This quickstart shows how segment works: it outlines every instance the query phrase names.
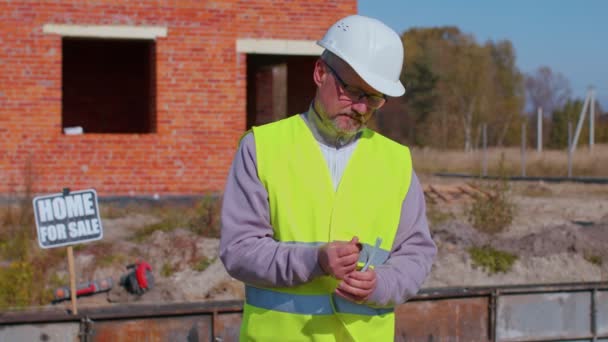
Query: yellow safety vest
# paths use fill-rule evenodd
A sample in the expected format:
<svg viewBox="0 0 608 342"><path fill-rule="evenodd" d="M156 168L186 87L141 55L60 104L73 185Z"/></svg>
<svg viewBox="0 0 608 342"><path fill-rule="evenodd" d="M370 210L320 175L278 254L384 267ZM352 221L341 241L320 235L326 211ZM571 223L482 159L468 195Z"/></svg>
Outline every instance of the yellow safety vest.
<svg viewBox="0 0 608 342"><path fill-rule="evenodd" d="M319 245L336 240L350 241L353 236L358 236L363 246L359 261L364 264L371 256L373 265L380 265L387 260L398 227L402 203L409 188L412 170L411 157L407 148L367 129L363 132L335 192L327 165L319 146L299 114L273 123L253 128L256 150L258 175L269 195L270 220L276 240L287 243ZM305 284L288 288L262 288L247 284L240 340L270 341L392 341L394 337L394 308L378 308L351 302L333 294L339 281L329 276L323 276ZM381 244L376 246L377 238L381 238Z"/></svg>

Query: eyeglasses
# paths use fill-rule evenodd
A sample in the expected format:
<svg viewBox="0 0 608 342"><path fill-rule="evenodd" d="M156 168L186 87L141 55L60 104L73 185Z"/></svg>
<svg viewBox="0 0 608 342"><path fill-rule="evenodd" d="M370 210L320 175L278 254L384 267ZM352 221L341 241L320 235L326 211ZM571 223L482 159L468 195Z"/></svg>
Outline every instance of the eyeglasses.
<svg viewBox="0 0 608 342"><path fill-rule="evenodd" d="M328 63L324 62L324 64L328 67L329 71L333 74L335 79L340 83L340 87L342 88L345 95L354 101L361 101L361 99L365 98L368 106L374 109L378 109L379 108L386 103L386 95L371 94L364 91L358 87L351 85L347 84Z"/></svg>

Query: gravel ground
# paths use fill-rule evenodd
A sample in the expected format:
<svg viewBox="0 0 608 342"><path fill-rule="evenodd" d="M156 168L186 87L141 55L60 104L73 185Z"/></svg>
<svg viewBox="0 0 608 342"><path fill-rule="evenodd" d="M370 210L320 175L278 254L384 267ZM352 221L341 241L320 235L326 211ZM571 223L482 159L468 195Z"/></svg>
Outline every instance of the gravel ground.
<svg viewBox="0 0 608 342"><path fill-rule="evenodd" d="M537 183L513 183L510 195L517 209L513 223L502 233L494 235L481 233L470 226L462 214L467 202L463 200L454 203L436 205L434 209L448 214L450 219L432 225L431 230L438 247L438 255L424 288L597 281L608 280L608 215L608 185L549 184ZM101 255L91 246L76 252L76 267L79 280L113 277L115 286L108 294L79 298L80 305L105 305L109 303L140 302L176 302L243 298L243 285L228 275L217 257L219 241L198 236L184 228L167 232L157 231L139 244L128 239L134 229L158 221L152 215L140 214L103 220L104 232L103 242L108 250ZM138 259L143 259L152 265L156 283L154 289L141 296L128 295L118 284L121 275L125 273L125 265ZM467 251L469 247L486 245L515 254L518 258L508 273L490 274L480 267L474 266ZM104 255L122 255L112 263L100 266L99 258ZM426 177L421 182L446 183L462 183L462 179L456 181ZM601 265L589 261L589 256L600 257ZM204 260L206 268L199 271L196 266Z"/></svg>
<svg viewBox="0 0 608 342"><path fill-rule="evenodd" d="M459 202L439 210L450 213L456 218L431 226L434 239L438 246L438 256L424 287L480 286L597 281L608 280L608 230L608 185L548 184L534 182L512 184L510 198L516 206L516 214L512 223L504 232L494 235L487 235L472 228L463 217L462 212L466 203ZM470 247L485 245L511 253L518 257L510 271L506 273L490 274L483 269L473 266L471 259L466 250ZM589 261L591 256L596 257L596 264ZM597 260L602 260L602 265L597 265Z"/></svg>

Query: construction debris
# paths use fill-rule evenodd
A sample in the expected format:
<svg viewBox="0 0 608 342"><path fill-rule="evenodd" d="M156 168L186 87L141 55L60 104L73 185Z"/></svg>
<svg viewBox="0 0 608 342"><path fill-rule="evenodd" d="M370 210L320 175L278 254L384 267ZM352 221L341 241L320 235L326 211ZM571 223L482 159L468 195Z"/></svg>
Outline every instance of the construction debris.
<svg viewBox="0 0 608 342"><path fill-rule="evenodd" d="M78 297L100 293L109 291L113 286L113 281L111 277L110 277L99 280L97 280L81 283L76 286L76 296ZM72 298L71 295L69 286L62 286L64 287L57 288L54 292L54 302L58 302Z"/></svg>
<svg viewBox="0 0 608 342"><path fill-rule="evenodd" d="M423 185L423 190L426 198L433 203L437 203L450 204L454 202L472 200L479 197L488 198L494 197L494 195L469 183L465 183L461 184L451 185L429 184Z"/></svg>

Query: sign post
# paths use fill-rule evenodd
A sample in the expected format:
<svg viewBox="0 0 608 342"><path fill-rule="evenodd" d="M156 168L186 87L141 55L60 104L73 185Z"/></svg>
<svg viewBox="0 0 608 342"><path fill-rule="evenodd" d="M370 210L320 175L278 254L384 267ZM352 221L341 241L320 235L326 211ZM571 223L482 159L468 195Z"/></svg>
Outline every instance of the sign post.
<svg viewBox="0 0 608 342"><path fill-rule="evenodd" d="M73 252L73 248L71 245L67 247L68 264L70 279L70 295L72 308L72 312L75 316L78 314L76 300L76 286L74 261Z"/></svg>
<svg viewBox="0 0 608 342"><path fill-rule="evenodd" d="M66 187L62 193L38 196L33 199L33 204L38 236L38 242L41 248L50 248L67 246L68 264L70 276L70 294L72 305L72 313L77 315L76 298L76 280L74 266L73 245L102 239L103 233L98 207L97 195L95 189L90 189L72 192Z"/></svg>

